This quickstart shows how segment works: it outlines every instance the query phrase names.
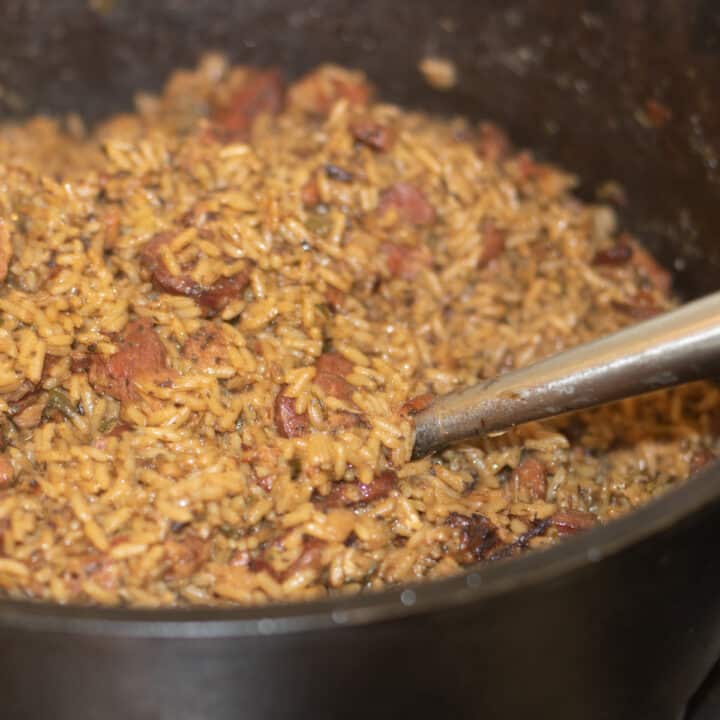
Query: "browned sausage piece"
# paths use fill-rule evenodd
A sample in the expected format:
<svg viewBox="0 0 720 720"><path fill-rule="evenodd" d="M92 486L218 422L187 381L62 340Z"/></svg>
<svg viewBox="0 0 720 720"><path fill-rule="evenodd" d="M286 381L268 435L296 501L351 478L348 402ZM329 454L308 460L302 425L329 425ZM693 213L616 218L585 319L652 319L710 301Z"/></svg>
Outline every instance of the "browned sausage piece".
<svg viewBox="0 0 720 720"><path fill-rule="evenodd" d="M224 140L242 140L248 137L255 119L262 114L268 114L275 115L281 111L284 103L284 84L280 71L276 69L268 70L250 70L246 81L234 92L226 106L216 108L210 119L220 131Z"/></svg>
<svg viewBox="0 0 720 720"><path fill-rule="evenodd" d="M164 292L191 297L205 310L206 315L211 316L221 312L232 300L241 296L249 281L249 273L244 271L228 278L221 278L209 286L204 286L198 283L187 274L173 275L166 266L160 254L162 247L171 241L173 237L172 233L164 232L157 235L145 245L140 255L140 262L150 273L154 285Z"/></svg>
<svg viewBox="0 0 720 720"><path fill-rule="evenodd" d="M391 130L386 126L369 119L357 119L350 124L350 131L355 140L377 152L386 152L391 148L394 142L394 135Z"/></svg>
<svg viewBox="0 0 720 720"><path fill-rule="evenodd" d="M35 390L35 385L27 380L23 380L18 388L4 396L4 399L8 402L14 404L21 402L30 396ZM23 408L17 407L13 408L11 404L10 413L17 412Z"/></svg>
<svg viewBox="0 0 720 720"><path fill-rule="evenodd" d="M326 394L346 402L350 401L354 390L352 385L341 376L328 373L323 373L316 375L315 382Z"/></svg>
<svg viewBox="0 0 720 720"><path fill-rule="evenodd" d="M252 558L249 563L248 568L251 572L256 573L264 572L277 580L281 580L281 574L277 573L273 567L267 561L262 558Z"/></svg>
<svg viewBox="0 0 720 720"><path fill-rule="evenodd" d="M107 249L114 249L120 234L121 220L120 211L116 208L112 208L101 217L101 226L104 232L103 236L104 240L104 247Z"/></svg>
<svg viewBox="0 0 720 720"><path fill-rule="evenodd" d="M530 501L533 501L545 498L547 490L546 481L546 469L544 464L536 458L529 456L521 461L515 469L513 476L513 481L517 494Z"/></svg>
<svg viewBox="0 0 720 720"><path fill-rule="evenodd" d="M109 357L94 354L90 360L89 381L98 392L105 393L124 403L138 398L135 380L150 381L159 384L171 383L175 374L167 365L167 352L161 340L155 332L151 321L147 319L139 319L128 324L118 341L119 350L113 355Z"/></svg>
<svg viewBox="0 0 720 720"><path fill-rule="evenodd" d="M206 315L212 316L221 312L233 300L241 297L243 292L249 283L249 273L244 271L227 278L221 278L211 285L201 291L197 296L197 302L205 311Z"/></svg>
<svg viewBox="0 0 720 720"><path fill-rule="evenodd" d="M426 198L423 192L410 183L398 182L385 189L381 194L378 211L383 215L391 207L395 209L402 220L411 224L420 226L434 223L436 219L435 210Z"/></svg>
<svg viewBox="0 0 720 720"><path fill-rule="evenodd" d="M595 253L592 263L599 266L616 266L623 265L629 262L633 256L633 248L628 244L619 240L616 244L606 249L600 250Z"/></svg>
<svg viewBox="0 0 720 720"><path fill-rule="evenodd" d="M37 427L41 421L46 402L46 394L28 381L25 381L13 392L6 396L6 400L9 401L8 414L12 419L14 424L21 428L25 429Z"/></svg>
<svg viewBox="0 0 720 720"><path fill-rule="evenodd" d="M690 462L690 473L696 472L709 463L716 459L715 454L710 450L706 448L702 448L695 451L692 456Z"/></svg>
<svg viewBox="0 0 720 720"><path fill-rule="evenodd" d="M571 534L592 528L597 522L597 518L592 513L576 510L565 510L556 512L550 519L551 525L557 529L558 533L562 535Z"/></svg>
<svg viewBox="0 0 720 720"><path fill-rule="evenodd" d="M427 393L411 398L402 405L400 409L400 414L410 415L414 415L420 412L426 408L432 403L434 396L432 393Z"/></svg>
<svg viewBox="0 0 720 720"><path fill-rule="evenodd" d="M385 256L388 270L392 276L407 280L413 280L422 270L432 268L432 252L425 246L412 246L389 242L381 243L380 250Z"/></svg>
<svg viewBox="0 0 720 720"><path fill-rule="evenodd" d="M318 573L322 566L322 561L323 549L326 543L318 538L310 537L304 537L303 549L297 559L287 567L285 571L281 573L279 578L281 582L291 577L296 573L303 570L311 569Z"/></svg>
<svg viewBox="0 0 720 720"><path fill-rule="evenodd" d="M162 247L170 242L173 238L173 234L169 232L162 232L154 236L143 248L139 257L140 263L150 272L153 283L157 288L169 293L190 296L196 296L201 290L201 286L187 275L174 275L169 271L160 254Z"/></svg>
<svg viewBox="0 0 720 720"><path fill-rule="evenodd" d="M352 362L339 353L329 352L322 354L317 360L315 364L317 374L324 374L328 373L344 377L351 373L354 367Z"/></svg>
<svg viewBox="0 0 720 720"><path fill-rule="evenodd" d="M374 476L373 481L367 484L362 483L358 483L361 498L363 502L370 502L387 497L397 484L398 478L396 473L391 470L385 470Z"/></svg>
<svg viewBox="0 0 720 720"><path fill-rule="evenodd" d="M333 484L329 493L326 497L317 496L314 501L318 503L321 507L327 508L342 507L352 505L355 501L352 496L354 494L348 489L354 486L350 483L344 482L338 482Z"/></svg>
<svg viewBox="0 0 720 720"><path fill-rule="evenodd" d="M70 371L75 374L87 371L90 367L91 357L89 354L81 352L72 352L70 358Z"/></svg>
<svg viewBox="0 0 720 720"><path fill-rule="evenodd" d="M299 437L305 434L309 430L310 422L307 413L298 414L295 410L295 398L291 398L284 395L285 386L283 386L276 397L274 405L274 420L277 431L282 437L289 438Z"/></svg>
<svg viewBox="0 0 720 720"><path fill-rule="evenodd" d="M334 313L341 309L345 299L345 293L334 286L328 285L324 293L324 297L327 304Z"/></svg>
<svg viewBox="0 0 720 720"><path fill-rule="evenodd" d="M344 378L353 370L353 364L341 355L336 353L325 353L318 358L315 365L316 371L314 382L327 394L347 402L351 400L355 387Z"/></svg>
<svg viewBox="0 0 720 720"><path fill-rule="evenodd" d="M103 436L108 437L120 437L126 432L132 430L132 426L126 423L122 422L118 422Z"/></svg>
<svg viewBox="0 0 720 720"><path fill-rule="evenodd" d="M350 507L370 503L387 497L397 485L398 478L395 472L391 470L385 470L374 476L372 483L359 483L343 482L335 483L326 497L320 499L321 504L328 508L337 507Z"/></svg>
<svg viewBox="0 0 720 720"><path fill-rule="evenodd" d="M25 429L30 429L39 426L42 421L42 417L44 409L44 403L39 403L28 407L16 415L13 420L18 427Z"/></svg>
<svg viewBox="0 0 720 720"><path fill-rule="evenodd" d="M462 531L458 559L461 564L470 564L486 557L502 544L497 532L497 527L485 516L478 514L467 516L453 511L447 519L447 524Z"/></svg>

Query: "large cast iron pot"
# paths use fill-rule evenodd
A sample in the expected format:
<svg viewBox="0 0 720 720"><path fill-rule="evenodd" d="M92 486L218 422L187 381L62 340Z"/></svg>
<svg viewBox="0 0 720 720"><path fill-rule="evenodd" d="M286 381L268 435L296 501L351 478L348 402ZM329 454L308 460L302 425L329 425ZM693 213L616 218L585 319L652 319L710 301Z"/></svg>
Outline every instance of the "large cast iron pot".
<svg viewBox="0 0 720 720"><path fill-rule="evenodd" d="M345 600L254 609L171 611L101 610L0 601L0 715L4 718L101 718L222 720L232 718L552 718L556 720L666 720L718 717L701 702L714 696L712 679L696 694L720 654L720 467L708 467L688 484L626 518L541 553L478 568L456 579ZM388 99L440 112L491 118L506 126L517 141L580 173L586 195L605 180L619 181L626 187L629 210L623 220L676 270L676 289L687 297L720 288L720 54L720 6L711 0L305 0L152 0L0 0L0 117L80 109L90 120L128 107L134 88L156 89L174 66L192 64L204 48L224 49L235 60L284 66L291 76L327 59L364 68ZM454 91L442 94L425 86L415 66L426 53L453 57L461 80ZM657 122L648 122L648 100L672 110Z"/></svg>

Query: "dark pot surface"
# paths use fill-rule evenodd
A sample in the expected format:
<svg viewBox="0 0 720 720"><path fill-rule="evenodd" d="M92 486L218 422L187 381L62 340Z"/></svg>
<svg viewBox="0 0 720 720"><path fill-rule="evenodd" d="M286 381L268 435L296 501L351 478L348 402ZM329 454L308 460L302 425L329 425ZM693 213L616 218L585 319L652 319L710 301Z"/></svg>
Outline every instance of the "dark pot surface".
<svg viewBox="0 0 720 720"><path fill-rule="evenodd" d="M7 718L159 718L314 717L456 717L593 719L678 719L720 653L720 562L713 550L720 519L720 471L709 467L694 481L631 516L543 553L480 569L463 578L339 602L229 611L134 612L0 603L0 687ZM0 0L0 116L79 110L91 119L128 107L133 90L158 88L172 67L192 64L204 49L220 48L237 61L282 65L293 75L327 59L364 68L388 99L439 112L491 118L508 128L516 141L581 174L585 195L607 179L623 183L628 199L625 223L675 268L677 288L688 297L720 287L720 249L713 233L720 217L720 98L716 91L720 61L720 8L710 0L583 0L545 1L318 0L302 5L291 0L113 2ZM427 89L415 67L427 53L451 57L458 65L460 84L451 93ZM662 127L648 127L641 114L650 99L669 107L673 117Z"/></svg>

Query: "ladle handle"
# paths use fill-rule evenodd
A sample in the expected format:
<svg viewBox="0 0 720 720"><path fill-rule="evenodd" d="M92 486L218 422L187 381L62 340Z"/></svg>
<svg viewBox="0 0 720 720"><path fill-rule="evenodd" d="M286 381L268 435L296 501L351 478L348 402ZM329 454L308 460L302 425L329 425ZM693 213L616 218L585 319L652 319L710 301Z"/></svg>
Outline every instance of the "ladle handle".
<svg viewBox="0 0 720 720"><path fill-rule="evenodd" d="M720 372L720 291L656 317L597 340L576 347L522 369L516 370L461 391L438 398L415 417L416 431L413 457L418 458L452 443L485 434L504 431L516 425L590 407L707 377Z"/></svg>

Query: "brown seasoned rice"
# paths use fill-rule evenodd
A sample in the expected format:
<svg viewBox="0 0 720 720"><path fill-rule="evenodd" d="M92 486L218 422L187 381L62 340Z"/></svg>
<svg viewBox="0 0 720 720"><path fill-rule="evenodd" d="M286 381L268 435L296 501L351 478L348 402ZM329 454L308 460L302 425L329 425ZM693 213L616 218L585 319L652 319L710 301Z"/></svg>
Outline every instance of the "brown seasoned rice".
<svg viewBox="0 0 720 720"><path fill-rule="evenodd" d="M634 240L619 230L609 207L581 204L571 193L574 177L512 148L493 125L438 119L372 100L372 89L362 74L325 65L285 90L277 72L228 67L222 57L207 56L194 71L176 71L160 97L138 96L136 113L114 117L90 133L76 116L65 122L41 118L0 129L0 441L0 588L11 597L115 605L251 604L353 593L424 578L452 575L466 566L553 544L562 536L615 518L679 483L717 451L718 390L699 383L465 444L411 464L412 415L435 396L528 363L671 307L668 276Z"/></svg>

